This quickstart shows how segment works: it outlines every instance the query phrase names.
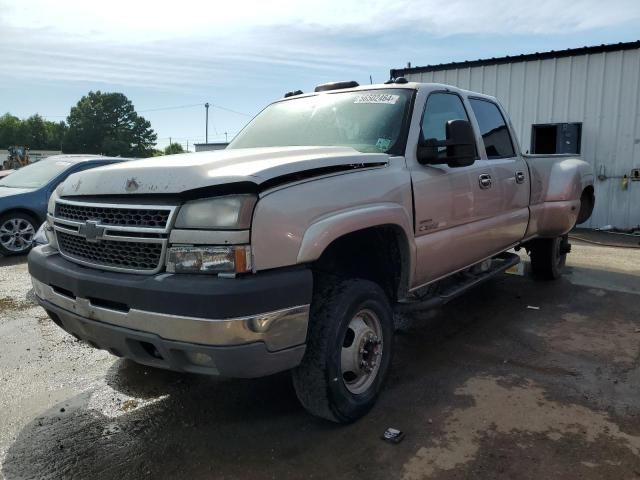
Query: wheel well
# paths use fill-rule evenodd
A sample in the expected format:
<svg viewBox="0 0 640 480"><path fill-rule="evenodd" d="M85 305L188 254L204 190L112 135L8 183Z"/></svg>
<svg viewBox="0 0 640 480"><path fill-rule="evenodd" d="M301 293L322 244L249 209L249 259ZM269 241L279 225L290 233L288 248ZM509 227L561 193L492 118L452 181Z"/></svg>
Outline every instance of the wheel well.
<svg viewBox="0 0 640 480"><path fill-rule="evenodd" d="M581 201L579 214L577 219L576 224L580 224L585 222L591 217L595 204L595 200L594 187L589 184L582 192L580 200Z"/></svg>
<svg viewBox="0 0 640 480"><path fill-rule="evenodd" d="M28 209L22 208L12 208L5 211L1 212L0 213L0 217L2 217L8 214L15 213L19 213L27 215L31 217L37 221L35 222L39 222L41 223L44 221L39 215L32 211ZM40 227L40 224L34 226L37 228Z"/></svg>
<svg viewBox="0 0 640 480"><path fill-rule="evenodd" d="M364 229L347 234L333 241L325 250L313 266L314 278L320 275L335 275L352 278L363 278L373 281L381 286L392 302L405 296L408 288L408 275L410 262L408 242L404 233L401 228L393 225L384 225Z"/></svg>

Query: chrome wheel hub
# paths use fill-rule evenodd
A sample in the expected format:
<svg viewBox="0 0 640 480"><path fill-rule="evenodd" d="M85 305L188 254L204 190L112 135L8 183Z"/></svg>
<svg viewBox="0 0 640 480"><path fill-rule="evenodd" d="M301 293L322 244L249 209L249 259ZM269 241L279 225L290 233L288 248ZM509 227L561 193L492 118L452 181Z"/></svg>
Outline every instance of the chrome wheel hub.
<svg viewBox="0 0 640 480"><path fill-rule="evenodd" d="M341 352L341 372L345 386L352 394L360 394L365 392L374 382L379 371L383 350L382 332L381 323L378 317L373 311L366 309L357 313L351 320L346 331Z"/></svg>
<svg viewBox="0 0 640 480"><path fill-rule="evenodd" d="M18 253L27 250L32 244L35 234L35 228L29 221L19 218L7 219L3 224L0 225L0 245L9 251Z"/></svg>
<svg viewBox="0 0 640 480"><path fill-rule="evenodd" d="M562 268L566 261L566 255L570 249L568 246L568 240L564 237L559 237L554 243L554 249L553 253L555 264L558 268Z"/></svg>

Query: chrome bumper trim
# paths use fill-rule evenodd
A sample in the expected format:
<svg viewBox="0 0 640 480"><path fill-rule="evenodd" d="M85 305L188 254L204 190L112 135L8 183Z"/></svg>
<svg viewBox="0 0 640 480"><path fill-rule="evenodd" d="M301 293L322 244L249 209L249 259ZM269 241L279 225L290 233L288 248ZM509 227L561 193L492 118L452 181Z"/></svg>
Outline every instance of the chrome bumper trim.
<svg viewBox="0 0 640 480"><path fill-rule="evenodd" d="M264 342L270 352L304 344L306 339L310 305L295 306L271 312L242 317L223 319L207 319L152 312L134 309L125 312L94 305L89 299L67 296L57 292L51 287L32 277L35 293L38 298L84 318L157 335L164 339L210 346L224 346L239 345L257 342Z"/></svg>

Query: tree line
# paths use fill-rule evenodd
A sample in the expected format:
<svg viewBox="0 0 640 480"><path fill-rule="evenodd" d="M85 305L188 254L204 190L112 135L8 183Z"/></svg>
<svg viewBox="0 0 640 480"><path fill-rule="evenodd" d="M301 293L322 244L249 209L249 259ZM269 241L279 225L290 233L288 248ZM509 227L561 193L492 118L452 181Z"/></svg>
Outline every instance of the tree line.
<svg viewBox="0 0 640 480"><path fill-rule="evenodd" d="M38 114L33 115L28 118L23 120L8 113L0 116L0 148L6 149L10 146L17 145L23 145L28 146L33 149L52 150L60 150L62 145L65 134L68 128L64 121L54 122L45 120Z"/></svg>
<svg viewBox="0 0 640 480"><path fill-rule="evenodd" d="M151 123L137 113L131 101L121 93L104 93L100 91L92 92L82 97L76 105L72 107L66 121L54 122L46 120L37 113L24 120L8 113L0 117L0 147L5 149L13 145L29 147L31 149L60 150L65 153L100 154L111 156L148 157L160 154L181 153L181 146L174 144L166 148L164 152L155 149L157 135L151 127Z"/></svg>

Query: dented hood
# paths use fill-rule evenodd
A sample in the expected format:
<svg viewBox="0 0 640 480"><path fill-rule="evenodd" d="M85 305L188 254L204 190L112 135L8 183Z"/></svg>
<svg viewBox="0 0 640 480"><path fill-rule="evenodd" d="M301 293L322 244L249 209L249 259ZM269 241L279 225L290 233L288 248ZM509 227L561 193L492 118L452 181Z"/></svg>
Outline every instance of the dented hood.
<svg viewBox="0 0 640 480"><path fill-rule="evenodd" d="M60 194L64 196L94 195L143 194L164 194L179 193L200 188L239 182L250 182L259 185L269 180L288 175L311 170L340 166L385 164L388 160L388 154L366 154L347 147L277 147L271 148L236 149L171 155L121 163L94 169L72 175L64 183Z"/></svg>

